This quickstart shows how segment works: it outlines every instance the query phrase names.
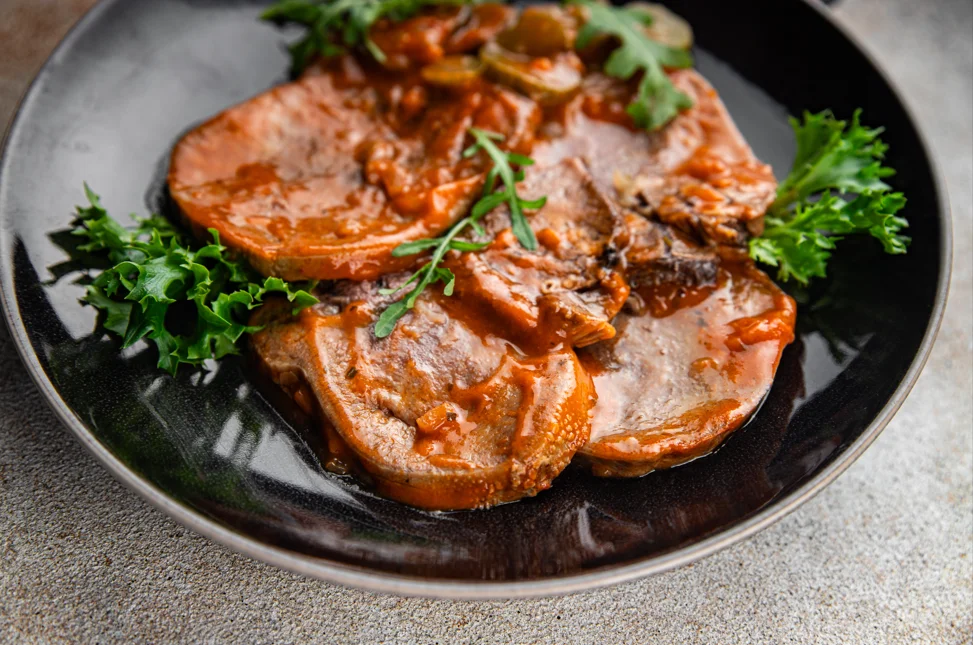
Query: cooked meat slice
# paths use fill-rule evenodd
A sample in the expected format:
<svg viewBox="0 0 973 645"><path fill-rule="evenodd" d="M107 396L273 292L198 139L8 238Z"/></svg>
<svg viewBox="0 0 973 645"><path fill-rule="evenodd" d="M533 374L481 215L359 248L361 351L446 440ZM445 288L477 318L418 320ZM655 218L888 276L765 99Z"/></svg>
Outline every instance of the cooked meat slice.
<svg viewBox="0 0 973 645"><path fill-rule="evenodd" d="M569 102L552 111L540 131L532 155L540 168L555 165L568 158L581 158L602 190L614 194L616 177L631 178L646 169L658 169L660 165L659 156L667 154L662 134L652 134L636 129L623 110L632 97L632 88L624 82L593 72L585 77L581 91Z"/></svg>
<svg viewBox="0 0 973 645"><path fill-rule="evenodd" d="M636 288L669 284L676 284L688 287L712 286L716 281L720 259L713 249L701 247L689 239L680 231L672 227L631 212L625 216L630 242L624 253L626 264L625 276L632 288Z"/></svg>
<svg viewBox="0 0 973 645"><path fill-rule="evenodd" d="M760 233L764 212L774 199L776 184L771 168L757 160L713 88L695 70L680 70L670 74L674 84L693 98L696 106L683 113L661 131L651 134L633 129L624 109L635 91L632 85L598 75L589 75L582 93L564 108L559 117L546 126L547 135L536 146L534 154L539 163L548 165L566 157L582 157L603 189L617 189L623 205L676 227L709 243L743 245L750 233Z"/></svg>
<svg viewBox="0 0 973 645"><path fill-rule="evenodd" d="M198 229L216 228L224 243L243 252L260 272L289 279L369 279L410 266L414 258L393 258L390 251L402 242L439 234L464 214L479 195L485 161L461 159L467 129L473 125L508 135L511 146L528 145L540 117L539 108L515 93L483 85L464 93L433 94L409 76L365 72L347 56L297 82L284 85L228 110L187 135L175 148L169 175L170 191L187 219Z"/></svg>
<svg viewBox="0 0 973 645"><path fill-rule="evenodd" d="M629 292L627 284L614 266L620 262L619 249L627 245L627 230L613 203L606 199L580 161L572 159L543 170L528 170L526 180L518 185L518 193L526 200L547 196L547 204L527 218L538 240L538 249L530 252L521 246L510 229L509 211L504 207L498 208L485 218L484 227L495 242L484 251L450 257L446 265L456 274L456 291L462 300L476 304L490 315L503 317L516 339L547 347L566 343L570 346L584 346L615 336L611 320L624 304Z"/></svg>
<svg viewBox="0 0 973 645"><path fill-rule="evenodd" d="M739 246L745 245L751 234L759 234L762 230L764 214L775 198L777 184L770 166L759 161L737 128L714 88L697 72L689 70L676 73L675 84L694 98L695 106L678 117L666 130L668 160L661 173L646 171L638 173L629 187L623 191L623 202L647 214L653 214L662 221L695 236L709 244Z"/></svg>
<svg viewBox="0 0 973 645"><path fill-rule="evenodd" d="M753 414L770 388L783 348L794 339L795 303L752 264L720 268L716 286L692 289L673 284L642 289L638 294L636 311L621 313L616 320L617 338L579 352L582 363L594 380L598 401L593 413L591 440L579 453L597 476L633 477L679 464L709 453Z"/></svg>
<svg viewBox="0 0 973 645"><path fill-rule="evenodd" d="M422 508L440 510L483 507L531 496L547 488L588 437L588 415L594 398L589 379L571 349L526 356L482 320L469 313L460 299L435 296L430 289L387 339L376 339L372 324L388 300L378 295L376 283L342 283L315 308L304 311L298 318L272 323L252 338L253 350L276 381L290 383L292 392L298 375L314 397L325 421L334 427L383 495ZM266 323L267 311L255 322Z"/></svg>

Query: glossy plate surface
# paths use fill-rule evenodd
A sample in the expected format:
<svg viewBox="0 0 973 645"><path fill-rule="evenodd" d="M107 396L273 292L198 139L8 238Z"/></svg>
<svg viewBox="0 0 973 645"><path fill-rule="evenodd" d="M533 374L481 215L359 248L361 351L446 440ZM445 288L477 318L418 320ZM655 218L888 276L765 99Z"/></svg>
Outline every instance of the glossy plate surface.
<svg viewBox="0 0 973 645"><path fill-rule="evenodd" d="M608 584L672 568L711 553L774 522L829 482L869 445L901 403L922 367L942 314L950 261L949 219L938 176L912 119L881 73L817 7L794 0L742 0L722 3L670 2L697 29L699 70L713 82L759 156L785 173L794 150L786 114L831 107L840 117L864 107L866 123L886 125L896 188L907 192L914 245L906 257L885 257L871 240L847 242L828 279L801 295L800 339L785 352L775 386L756 418L713 456L634 481L598 480L569 469L551 490L529 500L481 512L429 514L387 501L322 470L316 458L314 434L288 424L258 389L245 360L226 360L212 372L183 370L175 380L156 371L154 350L139 346L120 354L118 343L95 330L95 313L77 302L83 291L66 232L87 180L114 214L168 210L163 182L169 149L188 127L285 79L284 34L255 20L262 3L224 0L115 1L102 2L69 35L34 82L9 133L0 171L1 279L7 320L31 373L66 425L116 476L178 521L243 553L308 575L374 590L455 598L507 597L561 593Z"/></svg>

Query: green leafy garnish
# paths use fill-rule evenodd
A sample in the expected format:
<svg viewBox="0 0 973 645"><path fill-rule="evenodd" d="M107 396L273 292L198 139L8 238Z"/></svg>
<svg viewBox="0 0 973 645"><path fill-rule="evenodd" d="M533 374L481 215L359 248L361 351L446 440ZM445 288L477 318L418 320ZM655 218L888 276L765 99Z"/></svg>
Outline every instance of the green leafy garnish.
<svg viewBox="0 0 973 645"><path fill-rule="evenodd" d="M391 295L401 292L411 285L416 284L404 297L384 310L377 321L374 334L379 338L384 338L391 334L399 320L414 307L419 295L430 285L441 281L444 285L443 294L451 296L455 286L455 277L450 270L439 266L448 251L468 252L482 250L490 242L474 242L458 239L459 234L469 228L479 235L485 234L478 221L502 203L508 204L513 233L524 248L535 251L537 242L523 209L540 209L546 204L546 196L533 200L524 200L516 193L516 183L524 179L524 167L533 165L534 161L526 156L502 151L495 142L504 140L504 136L472 127L469 131L476 142L464 151L463 156L468 159L483 150L492 159L493 165L487 175L482 198L474 205L467 217L459 221L443 236L433 239L423 239L401 244L393 250L393 257L403 257L433 250L430 260L398 288L381 290L382 295ZM497 181L502 181L503 186L498 190Z"/></svg>
<svg viewBox="0 0 973 645"><path fill-rule="evenodd" d="M683 110L693 107L693 100L674 86L665 72L665 68L690 68L693 64L693 57L688 51L672 48L651 39L640 27L650 25L653 19L649 14L635 9L605 5L591 0L568 0L573 4L581 5L587 9L590 18L577 35L576 49L583 49L598 35L608 35L616 37L620 43L605 63L604 70L608 75L625 80L632 78L638 71L643 73L636 99L628 106L627 111L638 127L652 131L663 127Z"/></svg>
<svg viewBox="0 0 973 645"><path fill-rule="evenodd" d="M857 110L850 125L844 121L837 120L829 110L817 114L805 113L803 123L794 118L789 119L797 140L797 150L790 174L780 185L773 209L781 210L825 190L835 190L842 193L884 192L891 189L882 179L894 175L896 171L881 165L888 148L878 137L884 129L868 129L860 124L861 110Z"/></svg>
<svg viewBox="0 0 973 645"><path fill-rule="evenodd" d="M905 254L911 238L899 234L909 223L896 215L906 204L904 194L892 190L883 180L894 174L894 170L881 165L888 147L878 138L883 129L868 129L861 125L859 109L850 123L836 119L829 110L817 114L805 113L803 123L792 117L791 124L797 139L797 153L790 175L780 184L776 200L768 211L763 235L750 241L750 255L756 260L778 268L778 279L785 281L791 279L805 285L812 277L825 277L827 262L842 236L858 233L869 233L881 242L886 252L893 254Z"/></svg>
<svg viewBox="0 0 973 645"><path fill-rule="evenodd" d="M524 209L539 209L545 205L546 197L533 200L524 200L516 193L516 183L524 179L523 168L535 164L532 159L523 155L503 151L494 143L505 138L501 135L471 127L469 133L474 137L475 143L463 152L463 158L470 158L482 151L488 154L494 165L487 175L484 190L484 197L474 206L473 213L481 209L484 214L502 203L507 203L510 213L513 233L523 247L529 250L537 250L537 241L524 213ZM503 183L502 190L496 190L498 177Z"/></svg>
<svg viewBox="0 0 973 645"><path fill-rule="evenodd" d="M307 27L307 34L289 47L292 58L292 73L299 74L317 54L326 58L341 54L356 46L364 46L380 64L386 62L386 54L369 38L369 32L375 21L386 17L394 21L401 21L411 17L427 6L457 6L476 3L481 0L279 0L262 13L261 18L279 25L295 24Z"/></svg>
<svg viewBox="0 0 973 645"><path fill-rule="evenodd" d="M129 347L145 337L153 341L159 350L158 366L174 375L181 364L200 365L206 360L239 353L237 345L243 335L259 330L242 322L247 312L261 306L267 293L281 293L293 304L295 311L313 305L318 300L306 291L297 289L279 278L258 279L247 264L228 255L215 230L210 229L214 242L195 250L190 249L187 239L164 218L157 216L136 221L135 228L127 228L110 216L100 203L100 198L85 185L88 207L77 207L77 227L72 233L85 239L78 250L106 256L114 266L101 273L87 289L85 301L104 312L103 327L123 338L124 347Z"/></svg>

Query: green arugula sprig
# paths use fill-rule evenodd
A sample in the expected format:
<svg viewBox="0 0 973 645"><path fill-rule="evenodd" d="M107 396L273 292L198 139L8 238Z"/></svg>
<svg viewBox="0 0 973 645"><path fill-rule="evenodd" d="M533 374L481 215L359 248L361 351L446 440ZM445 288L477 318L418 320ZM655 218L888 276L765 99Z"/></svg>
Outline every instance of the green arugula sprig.
<svg viewBox="0 0 973 645"><path fill-rule="evenodd" d="M271 293L281 293L293 304L296 311L317 303L317 298L277 278L258 280L248 265L227 255L215 230L210 229L214 242L192 251L186 239L168 220L158 216L137 220L135 228L126 228L106 212L96 194L85 184L89 207L77 207L77 227L72 233L85 239L78 250L89 253L106 255L113 266L101 273L87 289L85 300L105 313L103 327L123 338L123 347L129 347L145 337L154 342L159 352L158 366L173 375L181 364L200 365L205 361L239 353L237 345L243 335L260 330L243 322L247 312L262 305L264 297ZM167 318L173 307L178 307L181 314ZM173 332L174 325L186 333Z"/></svg>
<svg viewBox="0 0 973 645"><path fill-rule="evenodd" d="M513 233L523 247L528 250L537 250L537 241L524 213L524 209L538 209L546 205L546 196L533 200L524 200L516 193L516 184L524 179L524 168L535 164L534 160L526 156L501 150L494 142L502 142L505 138L499 134L471 127L469 131L475 142L463 152L463 158L471 158L483 150L494 164L487 175L484 190L484 196L474 209L481 208L487 213L504 202L509 208ZM503 182L502 190L496 190L498 178Z"/></svg>
<svg viewBox="0 0 973 645"><path fill-rule="evenodd" d="M599 35L615 36L621 42L605 63L604 70L608 75L625 80L632 78L638 71L643 73L636 99L628 106L627 111L638 127L652 131L663 127L683 110L693 107L693 100L674 86L665 72L665 68L689 68L694 64L691 52L666 46L651 39L640 27L652 24L652 17L647 13L633 9L606 5L590 0L568 0L572 4L577 4L586 8L589 16L587 22L579 32L576 41L576 49L584 49Z"/></svg>
<svg viewBox="0 0 973 645"><path fill-rule="evenodd" d="M830 111L804 114L803 122L792 118L791 123L797 137L797 152L791 174L779 185L777 198L767 214L763 235L750 241L750 255L756 260L778 268L778 279L785 281L791 279L806 285L812 277L825 277L827 261L843 236L858 233L869 233L883 244L885 251L891 254L905 254L911 238L899 234L909 223L896 215L906 204L904 194L892 191L883 179L893 175L895 170L881 165L888 147L878 138L883 129L868 129L861 125L859 109L850 123L836 119Z"/></svg>
<svg viewBox="0 0 973 645"><path fill-rule="evenodd" d="M391 334L399 320L414 307L419 295L431 284L442 281L444 295L451 296L455 286L455 276L449 269L439 266L449 251L469 252L483 250L490 242L473 242L456 238L468 228L481 237L486 233L478 221L500 205L506 203L510 213L512 231L522 246L530 251L537 248L536 238L526 218L525 209L540 209L546 204L546 196L533 200L524 200L516 193L516 183L524 179L523 168L534 164L534 160L522 155L503 151L494 143L505 138L501 135L471 127L469 131L475 142L462 153L465 158L470 158L483 151L494 163L486 178L482 198L475 204L467 217L459 221L445 234L439 238L418 240L401 244L393 250L393 257L404 257L432 250L431 258L403 284L396 288L380 290L383 295L395 295L415 283L414 287L402 298L385 309L377 321L374 334L379 338L384 338ZM497 181L504 185L498 190Z"/></svg>
<svg viewBox="0 0 973 645"><path fill-rule="evenodd" d="M373 23L384 17L398 22L411 17L427 6L457 6L476 3L482 0L279 0L262 13L261 18L281 26L291 24L307 26L307 34L288 48L292 57L292 73L296 75L303 71L314 56L320 55L326 58L341 54L353 47L364 46L379 63L385 63L386 55L368 36Z"/></svg>

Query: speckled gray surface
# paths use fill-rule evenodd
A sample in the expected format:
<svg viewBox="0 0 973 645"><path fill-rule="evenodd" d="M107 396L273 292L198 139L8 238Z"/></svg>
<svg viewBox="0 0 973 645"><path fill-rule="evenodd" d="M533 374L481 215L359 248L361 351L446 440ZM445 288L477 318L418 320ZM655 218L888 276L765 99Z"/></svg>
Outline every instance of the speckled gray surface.
<svg viewBox="0 0 973 645"><path fill-rule="evenodd" d="M63 429L30 383L4 329L0 329L0 642L250 643L343 642L382 643L842 643L973 643L973 270L973 6L966 0L846 0L837 13L887 65L915 108L945 169L954 211L956 247L952 294L940 339L916 389L886 431L861 460L817 498L758 537L690 567L634 584L562 598L514 602L458 603L376 596L303 579L237 555L174 524L114 481ZM16 45L12 16L30 5L45 22L41 42L52 39L92 0L0 0L0 122L37 61Z"/></svg>

